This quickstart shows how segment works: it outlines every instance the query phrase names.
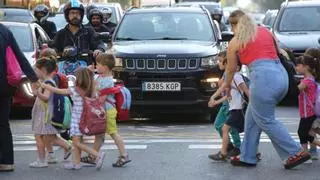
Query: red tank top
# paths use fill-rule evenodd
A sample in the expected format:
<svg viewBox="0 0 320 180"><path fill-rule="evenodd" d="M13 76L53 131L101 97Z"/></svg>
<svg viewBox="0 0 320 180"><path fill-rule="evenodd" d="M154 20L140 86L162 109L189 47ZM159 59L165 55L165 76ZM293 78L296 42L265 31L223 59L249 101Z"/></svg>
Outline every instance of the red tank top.
<svg viewBox="0 0 320 180"><path fill-rule="evenodd" d="M269 30L263 27L259 26L257 30L257 36L255 40L248 43L246 47L239 50L239 54L240 60L242 64L248 65L255 61L255 60L262 59L278 59L277 53L275 47L273 40L273 37Z"/></svg>

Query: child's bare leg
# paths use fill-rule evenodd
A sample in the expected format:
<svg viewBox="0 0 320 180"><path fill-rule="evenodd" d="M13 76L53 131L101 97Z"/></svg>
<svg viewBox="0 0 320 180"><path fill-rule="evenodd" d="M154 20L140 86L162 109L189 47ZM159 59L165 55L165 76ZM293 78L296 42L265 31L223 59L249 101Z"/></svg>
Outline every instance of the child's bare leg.
<svg viewBox="0 0 320 180"><path fill-rule="evenodd" d="M112 134L110 135L114 141L118 149L121 156L126 157L127 155L127 154L124 144L122 137L117 133Z"/></svg>
<svg viewBox="0 0 320 180"><path fill-rule="evenodd" d="M95 150L94 149L89 147L82 143L82 138L79 136L75 136L72 138L73 144L73 145L83 151L87 152L89 154L94 156L95 157L99 157L99 153ZM80 155L79 157L79 163L80 161Z"/></svg>
<svg viewBox="0 0 320 180"><path fill-rule="evenodd" d="M230 141L229 138L229 132L231 127L228 125L224 124L222 130L223 139L222 144L221 154L226 155L227 153L227 148Z"/></svg>
<svg viewBox="0 0 320 180"><path fill-rule="evenodd" d="M45 158L46 154L45 148L44 137L41 135L35 135L36 143L37 148L38 158L41 162L45 162L46 156Z"/></svg>
<svg viewBox="0 0 320 180"><path fill-rule="evenodd" d="M81 150L76 144L80 143L81 139L82 138L78 136L74 136L73 138L72 136L73 147L74 145L72 152L72 160L73 164L78 165L80 165L81 151Z"/></svg>
<svg viewBox="0 0 320 180"><path fill-rule="evenodd" d="M104 142L105 138L105 134L100 134L102 135L96 135L95 138L93 146L93 150L94 149L98 152L99 152Z"/></svg>
<svg viewBox="0 0 320 180"><path fill-rule="evenodd" d="M49 135L48 138L49 138L49 142L52 142L49 144L53 144L52 143L59 146L60 147L61 147L66 151L67 151L71 148L70 147L66 140L65 140L61 138L56 135Z"/></svg>

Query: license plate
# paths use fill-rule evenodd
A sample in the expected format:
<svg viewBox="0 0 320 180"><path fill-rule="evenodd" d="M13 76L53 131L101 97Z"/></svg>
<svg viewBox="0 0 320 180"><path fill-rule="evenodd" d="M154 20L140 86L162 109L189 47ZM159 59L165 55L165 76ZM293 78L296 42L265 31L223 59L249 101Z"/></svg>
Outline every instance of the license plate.
<svg viewBox="0 0 320 180"><path fill-rule="evenodd" d="M142 85L142 90L145 91L181 91L181 83L179 82L144 82Z"/></svg>

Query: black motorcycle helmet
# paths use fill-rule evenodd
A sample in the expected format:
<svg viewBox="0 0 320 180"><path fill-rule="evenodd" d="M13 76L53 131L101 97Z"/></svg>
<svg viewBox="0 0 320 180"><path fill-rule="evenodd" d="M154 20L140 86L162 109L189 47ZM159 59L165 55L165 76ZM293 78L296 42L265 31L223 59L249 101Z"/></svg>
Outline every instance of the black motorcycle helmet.
<svg viewBox="0 0 320 180"><path fill-rule="evenodd" d="M45 21L49 16L49 7L43 4L41 4L37 5L34 9L33 12L34 18L35 16L38 21L39 22L41 23Z"/></svg>
<svg viewBox="0 0 320 180"><path fill-rule="evenodd" d="M99 16L100 18L101 24L103 21L103 14L101 10L99 9L91 9L89 13L89 14L86 15L90 17L88 19L90 23L91 23L93 15L94 16Z"/></svg>
<svg viewBox="0 0 320 180"><path fill-rule="evenodd" d="M223 12L221 8L216 8L211 12L211 16L213 20L218 20L216 21L221 22L223 16ZM218 18L215 18L216 15Z"/></svg>
<svg viewBox="0 0 320 180"><path fill-rule="evenodd" d="M82 24L83 19L84 15L85 9L82 3L77 0L70 0L64 7L64 15L67 22L70 23L69 16L69 11L72 10L79 10L81 15L81 18L80 23Z"/></svg>
<svg viewBox="0 0 320 180"><path fill-rule="evenodd" d="M89 18L90 12L92 9L98 9L98 7L96 5L92 4L91 4L87 6L86 9L86 16L88 20L89 22L90 20L90 16Z"/></svg>

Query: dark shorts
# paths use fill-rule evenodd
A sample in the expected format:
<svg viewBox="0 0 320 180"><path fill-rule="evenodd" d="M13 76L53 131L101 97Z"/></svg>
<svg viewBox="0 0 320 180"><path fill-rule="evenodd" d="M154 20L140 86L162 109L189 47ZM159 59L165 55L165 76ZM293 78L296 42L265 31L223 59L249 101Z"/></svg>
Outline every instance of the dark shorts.
<svg viewBox="0 0 320 180"><path fill-rule="evenodd" d="M244 131L244 114L243 110L232 110L229 112L229 116L225 123L226 124L237 130L240 134L241 133Z"/></svg>

